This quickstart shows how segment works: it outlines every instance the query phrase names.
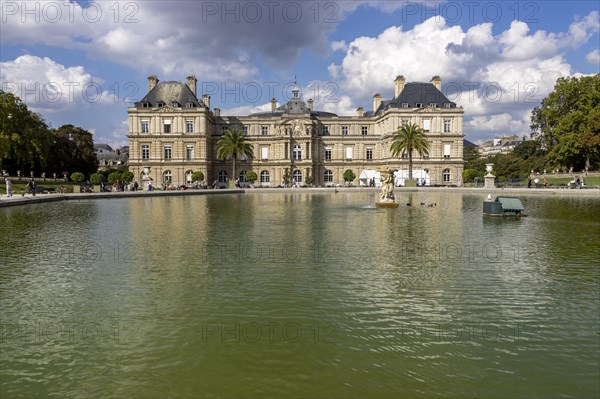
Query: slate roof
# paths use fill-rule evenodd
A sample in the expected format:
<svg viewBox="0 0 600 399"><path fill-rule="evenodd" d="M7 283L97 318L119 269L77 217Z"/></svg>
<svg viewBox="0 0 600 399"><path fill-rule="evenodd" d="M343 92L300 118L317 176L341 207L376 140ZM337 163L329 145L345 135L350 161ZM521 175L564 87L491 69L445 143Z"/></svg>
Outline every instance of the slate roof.
<svg viewBox="0 0 600 399"><path fill-rule="evenodd" d="M195 106L193 107L202 107L206 108L205 104L197 99L190 89L185 83L174 81L168 81L166 82L158 82L154 88L148 92L142 100L133 104L137 108L154 108L159 107L159 102L161 102L165 105L172 106L173 101L178 102L178 107L187 108L189 102ZM148 106L144 107L144 104L149 104Z"/></svg>
<svg viewBox="0 0 600 399"><path fill-rule="evenodd" d="M377 115L391 108L418 108L417 104L421 104L421 107L426 107L433 103L436 104L436 108L445 108L444 104L449 104L449 108L456 108L456 103L452 102L439 90L435 87L433 83L415 82L410 82L405 84L403 89L399 96L391 100L383 100L375 113L369 113L369 115ZM401 106L404 104L409 104L405 107Z"/></svg>

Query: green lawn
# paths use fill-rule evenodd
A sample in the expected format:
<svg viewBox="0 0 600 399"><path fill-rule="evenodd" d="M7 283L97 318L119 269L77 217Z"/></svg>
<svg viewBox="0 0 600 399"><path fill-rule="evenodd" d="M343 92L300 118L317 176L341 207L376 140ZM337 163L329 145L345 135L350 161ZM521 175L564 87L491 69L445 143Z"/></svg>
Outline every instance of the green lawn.
<svg viewBox="0 0 600 399"><path fill-rule="evenodd" d="M55 192L58 192L58 188L61 186L65 187L68 190L65 192L73 192L73 183L55 182L57 183L47 181L45 182L36 180L36 187L43 187L46 189L50 188L51 189L53 188ZM17 181L12 180L12 191L13 195L20 194L29 192L27 187L28 181L25 179L21 179L21 184ZM5 196L6 192L6 186L4 181L0 181L0 194Z"/></svg>

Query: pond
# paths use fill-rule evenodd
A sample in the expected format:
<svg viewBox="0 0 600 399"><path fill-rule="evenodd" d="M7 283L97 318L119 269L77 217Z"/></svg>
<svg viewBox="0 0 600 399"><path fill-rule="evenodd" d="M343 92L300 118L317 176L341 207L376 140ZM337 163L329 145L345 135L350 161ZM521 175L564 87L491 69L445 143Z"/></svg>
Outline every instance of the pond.
<svg viewBox="0 0 600 399"><path fill-rule="evenodd" d="M293 192L72 201L0 209L0 290L1 328L0 363L1 397L242 397L246 398L315 397L593 397L599 397L599 283L600 202L596 198L521 196L528 218L510 219L482 218L483 195L426 191L398 193L399 209L375 209L376 192Z"/></svg>

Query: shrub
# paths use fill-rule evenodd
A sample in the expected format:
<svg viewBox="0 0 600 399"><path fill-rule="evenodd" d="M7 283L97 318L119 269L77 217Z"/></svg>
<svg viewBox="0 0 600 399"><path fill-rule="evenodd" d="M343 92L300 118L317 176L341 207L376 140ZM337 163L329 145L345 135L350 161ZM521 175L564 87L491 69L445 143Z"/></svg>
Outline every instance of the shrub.
<svg viewBox="0 0 600 399"><path fill-rule="evenodd" d="M93 184L100 184L106 181L106 179L102 173L95 173L90 176L90 182Z"/></svg>
<svg viewBox="0 0 600 399"><path fill-rule="evenodd" d="M192 173L192 181L200 181L200 182L204 181L205 177L202 171L197 171Z"/></svg>
<svg viewBox="0 0 600 399"><path fill-rule="evenodd" d="M109 184L113 184L117 181L121 179L121 174L117 172L114 172L109 174L107 180Z"/></svg>
<svg viewBox="0 0 600 399"><path fill-rule="evenodd" d="M76 173L71 174L71 180L76 183L80 183L84 181L85 180L85 176L83 173L79 172L74 172Z"/></svg>
<svg viewBox="0 0 600 399"><path fill-rule="evenodd" d="M133 180L134 176L132 172L127 171L121 174L121 178L125 183L129 183Z"/></svg>
<svg viewBox="0 0 600 399"><path fill-rule="evenodd" d="M246 177L247 181L251 184L255 184L254 183L258 178L257 173L253 171L249 171L246 175Z"/></svg>
<svg viewBox="0 0 600 399"><path fill-rule="evenodd" d="M355 173L351 170L346 170L343 175L344 181L349 182L353 182L356 177Z"/></svg>

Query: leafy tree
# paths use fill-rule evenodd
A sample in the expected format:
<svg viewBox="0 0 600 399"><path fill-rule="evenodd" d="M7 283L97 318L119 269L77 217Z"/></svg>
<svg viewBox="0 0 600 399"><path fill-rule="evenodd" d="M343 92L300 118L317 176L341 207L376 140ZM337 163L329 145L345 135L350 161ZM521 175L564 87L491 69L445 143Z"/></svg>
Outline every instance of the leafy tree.
<svg viewBox="0 0 600 399"><path fill-rule="evenodd" d="M79 172L76 172L71 174L71 180L76 183L80 183L84 181L85 180L85 176L83 173Z"/></svg>
<svg viewBox="0 0 600 399"><path fill-rule="evenodd" d="M476 178L478 179L482 179L484 174L483 175L483 171L481 171L474 169L465 169L463 172L462 177L464 182L473 182Z"/></svg>
<svg viewBox="0 0 600 399"><path fill-rule="evenodd" d="M41 115L31 112L27 107L18 97L0 90L0 168L13 172L19 169L24 170L28 168L41 170L47 166L51 140L48 127Z"/></svg>
<svg viewBox="0 0 600 399"><path fill-rule="evenodd" d="M528 140L522 142L513 149L513 155L525 160L531 157L540 156L544 156L546 153L546 151L542 149L542 143L538 140Z"/></svg>
<svg viewBox="0 0 600 399"><path fill-rule="evenodd" d="M351 170L347 169L343 174L343 178L345 182L350 182L354 181L356 177L355 173Z"/></svg>
<svg viewBox="0 0 600 399"><path fill-rule="evenodd" d="M217 157L222 160L224 160L231 156L233 160L233 171L232 176L236 176L236 160L242 157L250 159L254 157L252 145L248 142L248 138L242 130L236 129L228 129L218 141L216 145L217 153Z"/></svg>
<svg viewBox="0 0 600 399"><path fill-rule="evenodd" d="M288 168L285 168L284 171L282 178L284 183L287 184L289 184L291 177L291 176L290 172Z"/></svg>
<svg viewBox="0 0 600 399"><path fill-rule="evenodd" d="M127 171L121 174L121 178L125 183L129 183L134 180L134 176L132 172Z"/></svg>
<svg viewBox="0 0 600 399"><path fill-rule="evenodd" d="M246 174L246 178L247 180L250 184L254 184L254 182L258 179L258 175L254 171L250 171Z"/></svg>
<svg viewBox="0 0 600 399"><path fill-rule="evenodd" d="M305 178L305 183L308 185L312 185L314 182L314 177L310 175L307 175Z"/></svg>
<svg viewBox="0 0 600 399"><path fill-rule="evenodd" d="M109 174L107 179L108 183L113 184L117 181L121 179L121 174L117 172L113 172Z"/></svg>
<svg viewBox="0 0 600 399"><path fill-rule="evenodd" d="M93 184L102 184L100 183L106 182L106 180L105 176L101 173L98 172L93 174L90 177L90 182Z"/></svg>
<svg viewBox="0 0 600 399"><path fill-rule="evenodd" d="M99 163L93 147L93 135L89 132L82 128L71 125L64 125L56 130L51 131L53 137L51 149L51 154L49 162L49 167L62 171L80 170L87 175L97 172Z"/></svg>
<svg viewBox="0 0 600 399"><path fill-rule="evenodd" d="M412 157L414 150L421 156L428 154L429 148L429 143L421 128L415 124L407 124L398 129L393 135L391 147L391 155L395 157L398 156L408 155L409 161L408 176L411 181L413 178L413 162Z"/></svg>
<svg viewBox="0 0 600 399"><path fill-rule="evenodd" d="M481 158L481 156L477 148L478 147L467 146L469 147L464 147L463 152L463 159L465 162L469 162Z"/></svg>
<svg viewBox="0 0 600 399"><path fill-rule="evenodd" d="M578 169L584 168L587 164L598 165L600 161L600 73L592 76L558 78L553 91L543 100L541 105L533 110L531 120L532 137L539 139L544 147L549 151L548 156L549 162L554 165L564 165Z"/></svg>
<svg viewBox="0 0 600 399"><path fill-rule="evenodd" d="M197 171L192 173L192 181L204 181L204 179L205 177L203 172L201 171Z"/></svg>

